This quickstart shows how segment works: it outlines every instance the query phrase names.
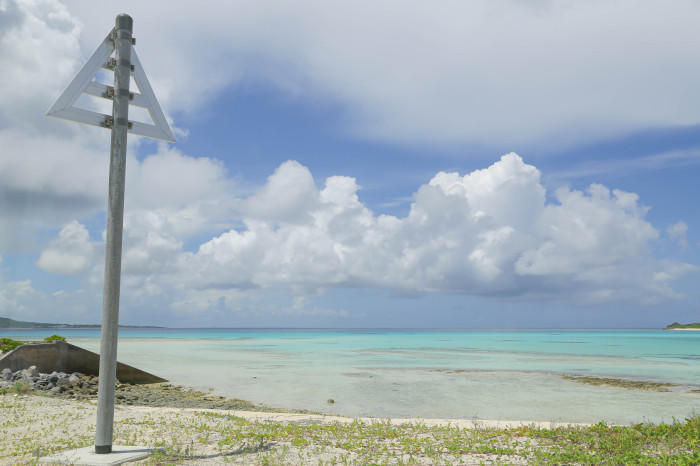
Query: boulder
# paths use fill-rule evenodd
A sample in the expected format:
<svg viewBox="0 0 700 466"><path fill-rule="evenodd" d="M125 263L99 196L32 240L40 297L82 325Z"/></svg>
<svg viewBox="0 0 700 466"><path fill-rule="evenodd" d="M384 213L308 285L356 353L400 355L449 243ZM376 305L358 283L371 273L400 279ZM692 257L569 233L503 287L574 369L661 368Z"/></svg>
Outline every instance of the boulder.
<svg viewBox="0 0 700 466"><path fill-rule="evenodd" d="M54 387L49 390L49 394L55 395L59 394L63 391L62 387L57 386L55 387Z"/></svg>
<svg viewBox="0 0 700 466"><path fill-rule="evenodd" d="M71 385L71 383L65 373L64 376L63 377L59 377L55 385L58 387L66 387L70 385Z"/></svg>

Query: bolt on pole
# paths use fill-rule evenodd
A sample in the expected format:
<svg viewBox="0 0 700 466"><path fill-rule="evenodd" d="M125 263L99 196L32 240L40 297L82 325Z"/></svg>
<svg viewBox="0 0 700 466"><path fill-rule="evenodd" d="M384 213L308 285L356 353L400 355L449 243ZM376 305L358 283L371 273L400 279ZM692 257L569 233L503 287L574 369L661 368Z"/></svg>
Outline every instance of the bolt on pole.
<svg viewBox="0 0 700 466"><path fill-rule="evenodd" d="M111 453L112 446L117 357L118 324L123 224L128 117L133 21L128 14L117 15L113 38L115 45L114 94L113 100L107 218L103 305L102 314L99 375L97 417L95 448L95 453Z"/></svg>

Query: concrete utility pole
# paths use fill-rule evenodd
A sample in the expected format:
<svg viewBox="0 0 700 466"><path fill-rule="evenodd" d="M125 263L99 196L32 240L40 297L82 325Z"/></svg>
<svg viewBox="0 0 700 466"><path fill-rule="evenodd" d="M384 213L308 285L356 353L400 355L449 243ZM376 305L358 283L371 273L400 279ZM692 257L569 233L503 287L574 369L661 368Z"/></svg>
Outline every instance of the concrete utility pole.
<svg viewBox="0 0 700 466"><path fill-rule="evenodd" d="M129 15L123 14L117 16L114 32L115 58L111 138L105 260L99 375L95 452L100 454L112 452L112 446L117 355L118 326L123 225L128 115L130 97L131 57L133 21Z"/></svg>
<svg viewBox="0 0 700 466"><path fill-rule="evenodd" d="M172 132L152 90L137 54L133 47L133 20L128 14L122 14L116 17L115 26L49 110L47 115L105 128L111 129L111 139L103 299L96 434L94 450L88 452L97 456L110 453L109 464L143 458L150 450L121 447L114 451L112 446L117 358L121 263L124 207L127 133L175 142ZM112 100L112 116L74 106L82 94ZM128 120L129 105L136 105L147 109L153 124ZM96 74L103 68L114 71L114 87L93 80ZM60 455L59 461L72 462L77 458L86 460L84 448ZM129 92L132 76L141 93ZM86 458L90 461L98 461L93 458Z"/></svg>

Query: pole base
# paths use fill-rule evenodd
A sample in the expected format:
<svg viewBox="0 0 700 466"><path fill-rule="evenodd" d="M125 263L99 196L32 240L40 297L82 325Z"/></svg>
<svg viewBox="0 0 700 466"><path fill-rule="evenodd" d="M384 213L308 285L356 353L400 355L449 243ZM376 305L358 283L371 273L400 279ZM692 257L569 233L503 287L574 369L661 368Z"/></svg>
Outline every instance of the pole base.
<svg viewBox="0 0 700 466"><path fill-rule="evenodd" d="M95 445L94 451L98 454L107 454L112 452L112 445Z"/></svg>
<svg viewBox="0 0 700 466"><path fill-rule="evenodd" d="M108 454L97 454L94 446L60 452L47 457L39 458L38 463L43 464L87 465L108 465L112 466L145 459L153 453L153 449L143 446L128 446L114 445L112 446L101 446L104 448L110 448L112 451Z"/></svg>

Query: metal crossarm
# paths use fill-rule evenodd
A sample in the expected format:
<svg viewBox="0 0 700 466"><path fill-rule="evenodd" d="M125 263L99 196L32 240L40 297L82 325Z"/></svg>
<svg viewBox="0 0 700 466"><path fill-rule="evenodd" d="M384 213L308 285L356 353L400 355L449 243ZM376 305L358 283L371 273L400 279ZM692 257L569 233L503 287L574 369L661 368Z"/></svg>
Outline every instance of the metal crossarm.
<svg viewBox="0 0 700 466"><path fill-rule="evenodd" d="M48 116L60 118L100 127L111 128L105 123L112 116L89 110L76 107L75 103L82 94L109 99L113 99L115 91L113 87L94 81L95 76L102 69L113 71L117 65L116 59L111 57L114 52L115 29L113 29L107 36L83 67L47 112ZM133 45L132 41L131 59L130 68L132 77L141 93L129 93L130 104L144 108L148 111L153 124L133 121L129 121L128 133L174 142L175 138L164 114L157 100Z"/></svg>

